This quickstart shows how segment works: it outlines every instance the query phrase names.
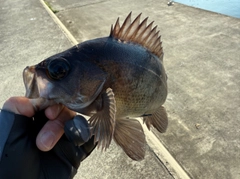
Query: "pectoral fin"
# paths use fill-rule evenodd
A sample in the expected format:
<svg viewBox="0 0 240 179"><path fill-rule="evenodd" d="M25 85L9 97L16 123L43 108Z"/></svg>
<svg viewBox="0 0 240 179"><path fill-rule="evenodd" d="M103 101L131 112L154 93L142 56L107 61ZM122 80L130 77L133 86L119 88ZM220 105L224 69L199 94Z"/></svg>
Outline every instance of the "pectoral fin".
<svg viewBox="0 0 240 179"><path fill-rule="evenodd" d="M143 159L145 155L145 151L146 143L145 136L141 125L138 120L132 119L122 119L120 120L116 120L115 132L114 133L114 138L116 142L125 152L128 156L134 160L136 160L138 161Z"/></svg>
<svg viewBox="0 0 240 179"><path fill-rule="evenodd" d="M102 94L103 102L103 106L101 110L99 111L89 119L90 126L92 126L92 127L91 131L94 136L95 134L95 142L98 142L98 147L102 146L102 149L104 149L108 148L111 142L114 131L115 125L115 124L116 104L114 96L114 94L111 88L108 88L105 93Z"/></svg>
<svg viewBox="0 0 240 179"><path fill-rule="evenodd" d="M166 111L164 107L162 105L156 112L151 115L145 116L143 118L144 124L145 122L149 130L150 130L151 125L157 129L158 131L162 133L166 131L168 124L168 119Z"/></svg>

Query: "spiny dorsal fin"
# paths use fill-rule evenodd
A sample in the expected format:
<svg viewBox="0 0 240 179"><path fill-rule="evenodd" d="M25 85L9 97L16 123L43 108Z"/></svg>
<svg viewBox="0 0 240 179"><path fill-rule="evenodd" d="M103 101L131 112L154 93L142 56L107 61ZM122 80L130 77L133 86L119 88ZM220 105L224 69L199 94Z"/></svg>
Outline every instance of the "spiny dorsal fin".
<svg viewBox="0 0 240 179"><path fill-rule="evenodd" d="M130 13L127 17L121 27L119 23L119 17L117 20L114 27L112 26L111 28L110 37L115 38L124 42L130 42L139 44L146 48L151 52L156 55L162 60L163 52L162 47L161 36L159 35L159 31L157 31L157 25L152 28L153 24L153 21L147 25L148 16L147 18L146 18L141 22L140 23L141 14L138 15L132 23L131 18L131 16L132 12L130 12Z"/></svg>

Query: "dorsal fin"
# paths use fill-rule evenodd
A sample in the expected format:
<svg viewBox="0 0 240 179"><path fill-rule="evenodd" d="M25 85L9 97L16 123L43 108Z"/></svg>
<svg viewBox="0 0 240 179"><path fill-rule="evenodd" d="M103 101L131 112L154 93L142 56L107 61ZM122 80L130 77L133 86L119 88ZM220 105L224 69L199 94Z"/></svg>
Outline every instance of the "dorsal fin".
<svg viewBox="0 0 240 179"><path fill-rule="evenodd" d="M159 35L159 31L156 30L157 26L152 27L153 25L153 21L147 25L148 16L147 18L146 18L141 22L140 23L141 13L137 16L133 22L131 20L131 16L132 12L129 13L129 14L122 25L121 27L119 23L119 17L117 20L114 27L112 26L111 28L110 37L117 39L124 42L130 42L139 44L146 48L151 52L157 56L162 60L163 52L162 47L161 36Z"/></svg>

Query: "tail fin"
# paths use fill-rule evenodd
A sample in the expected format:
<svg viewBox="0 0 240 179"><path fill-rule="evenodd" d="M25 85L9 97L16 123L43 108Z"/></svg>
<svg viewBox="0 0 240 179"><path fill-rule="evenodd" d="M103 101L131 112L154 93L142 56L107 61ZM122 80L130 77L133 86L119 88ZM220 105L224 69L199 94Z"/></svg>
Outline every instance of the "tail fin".
<svg viewBox="0 0 240 179"><path fill-rule="evenodd" d="M115 141L124 151L131 159L139 161L140 160L144 159L145 153L146 142L145 137L141 124L137 120L133 119L122 119L120 120L116 120L116 124L115 128L114 137Z"/></svg>

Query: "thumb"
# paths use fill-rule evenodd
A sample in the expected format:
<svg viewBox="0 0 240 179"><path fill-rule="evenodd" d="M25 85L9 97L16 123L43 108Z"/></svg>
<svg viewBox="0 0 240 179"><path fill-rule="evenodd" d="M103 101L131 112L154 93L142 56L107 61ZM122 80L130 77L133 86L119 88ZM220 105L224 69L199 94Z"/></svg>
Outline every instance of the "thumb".
<svg viewBox="0 0 240 179"><path fill-rule="evenodd" d="M14 113L17 114L23 115L28 117L32 117L35 113L34 107L33 106L28 98L24 97L11 97L5 102L2 108L3 109Z"/></svg>
<svg viewBox="0 0 240 179"><path fill-rule="evenodd" d="M72 119L76 114L74 111L72 111L65 107L63 107L60 105L55 105L50 107L45 111L46 116L50 119L50 120L46 122L46 123L41 130L38 135L36 140L36 144L39 149L43 151L48 151L52 149L64 133L64 128L65 122Z"/></svg>

